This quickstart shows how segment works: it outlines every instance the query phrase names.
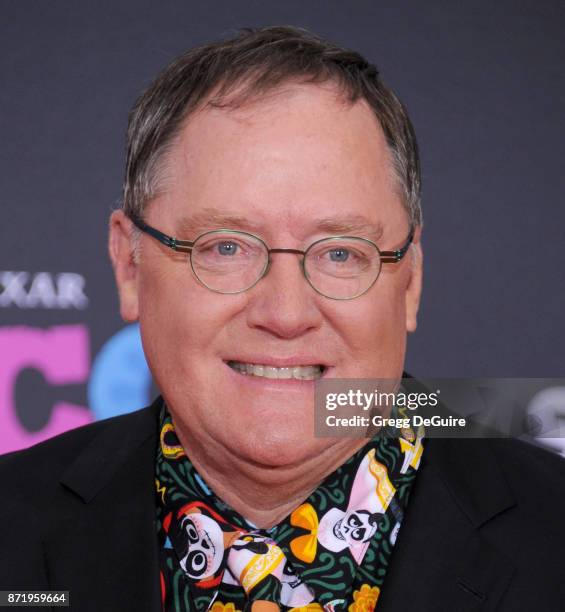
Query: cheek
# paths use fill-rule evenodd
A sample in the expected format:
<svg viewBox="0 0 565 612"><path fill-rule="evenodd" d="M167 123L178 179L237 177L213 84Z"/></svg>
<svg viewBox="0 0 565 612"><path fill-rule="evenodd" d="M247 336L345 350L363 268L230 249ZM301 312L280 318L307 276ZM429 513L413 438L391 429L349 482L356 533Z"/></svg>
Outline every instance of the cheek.
<svg viewBox="0 0 565 612"><path fill-rule="evenodd" d="M340 321L334 325L347 349L348 366L346 371L354 377L379 377L396 376L396 371L401 368L404 358L406 337L405 314L405 304L400 291L382 291L377 295L369 293L366 300L361 300L357 303L350 303L350 312L339 317Z"/></svg>
<svg viewBox="0 0 565 612"><path fill-rule="evenodd" d="M196 371L199 365L215 355L214 351L225 332L227 324L244 306L243 300L228 296L213 293L200 285L188 275L171 274L167 275L161 270L149 270L142 278L140 284L140 311L139 316L143 345L150 365L156 374L166 374L170 378L173 372L183 372L186 377ZM180 266L180 262L169 262L169 266Z"/></svg>

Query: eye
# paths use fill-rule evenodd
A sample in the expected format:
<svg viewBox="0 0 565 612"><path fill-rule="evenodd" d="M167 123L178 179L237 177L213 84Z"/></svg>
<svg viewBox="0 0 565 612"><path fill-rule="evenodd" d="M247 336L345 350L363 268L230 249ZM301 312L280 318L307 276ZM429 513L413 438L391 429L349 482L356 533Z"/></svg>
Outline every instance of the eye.
<svg viewBox="0 0 565 612"><path fill-rule="evenodd" d="M358 527L362 524L359 518L354 514L353 514L349 517L348 521L348 525L352 527Z"/></svg>
<svg viewBox="0 0 565 612"><path fill-rule="evenodd" d="M296 576L296 573L293 567L287 562L283 568L283 573L287 576L292 577Z"/></svg>
<svg viewBox="0 0 565 612"><path fill-rule="evenodd" d="M351 538L356 541L362 541L365 535L365 528L357 528L353 530L351 534Z"/></svg>
<svg viewBox="0 0 565 612"><path fill-rule="evenodd" d="M190 543L193 543L198 542L199 538L198 532L193 522L189 520L185 522L185 529Z"/></svg>
<svg viewBox="0 0 565 612"><path fill-rule="evenodd" d="M200 551L193 551L188 554L186 564L186 569L187 573L195 577L201 576L204 572L206 568L207 564L207 560L205 555Z"/></svg>
<svg viewBox="0 0 565 612"><path fill-rule="evenodd" d="M218 235L213 234L209 235L205 235L198 241L193 250L193 257L199 261L208 262L225 263L231 260L252 260L264 255L262 245L256 238L249 236L228 234Z"/></svg>
<svg viewBox="0 0 565 612"><path fill-rule="evenodd" d="M328 252L331 261L334 262L338 262L338 263L347 261L350 255L349 249L341 248L332 249Z"/></svg>
<svg viewBox="0 0 565 612"><path fill-rule="evenodd" d="M362 272L373 264L375 260L376 250L369 243L357 238L345 238L337 240L331 238L317 242L308 253L309 264L321 271L331 274L353 274Z"/></svg>
<svg viewBox="0 0 565 612"><path fill-rule="evenodd" d="M238 249L239 249L239 245L238 245L233 242L224 241L217 243L217 250L220 255L227 256L232 256L236 254Z"/></svg>

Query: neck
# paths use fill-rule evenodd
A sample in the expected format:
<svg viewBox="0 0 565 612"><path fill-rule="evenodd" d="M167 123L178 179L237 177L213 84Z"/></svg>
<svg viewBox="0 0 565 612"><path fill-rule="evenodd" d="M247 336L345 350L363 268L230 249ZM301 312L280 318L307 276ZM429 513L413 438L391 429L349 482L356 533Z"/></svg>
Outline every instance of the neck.
<svg viewBox="0 0 565 612"><path fill-rule="evenodd" d="M314 491L324 479L367 443L367 439L338 439L335 444L312 456L290 465L279 467L258 464L242 456L235 455L212 440L200 441L175 423L176 432L184 448L190 448L190 459L196 469L218 497L259 528L264 529L272 527L282 520Z"/></svg>

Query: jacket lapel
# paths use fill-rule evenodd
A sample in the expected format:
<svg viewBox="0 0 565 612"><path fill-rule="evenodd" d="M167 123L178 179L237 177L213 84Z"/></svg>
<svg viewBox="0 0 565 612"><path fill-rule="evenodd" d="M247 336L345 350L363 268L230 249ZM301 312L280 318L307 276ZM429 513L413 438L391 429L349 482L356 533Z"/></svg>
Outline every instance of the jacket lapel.
<svg viewBox="0 0 565 612"><path fill-rule="evenodd" d="M490 545L480 533L480 528L500 513L515 505L515 501L494 455L487 441L478 439L427 439L422 461L384 585L378 608L379 612L404 612L411 609L436 611L465 612L474 610L495 611L515 571L510 560Z"/></svg>
<svg viewBox="0 0 565 612"><path fill-rule="evenodd" d="M59 506L62 512L68 512L68 521L62 520L59 511L46 545L52 588L70 589L72 597L82 610L100 611L119 604L123 610L160 611L160 594L157 540L156 536L154 472L159 399L150 407L123 417L111 427L103 429L69 467L60 480L66 491L65 504Z"/></svg>

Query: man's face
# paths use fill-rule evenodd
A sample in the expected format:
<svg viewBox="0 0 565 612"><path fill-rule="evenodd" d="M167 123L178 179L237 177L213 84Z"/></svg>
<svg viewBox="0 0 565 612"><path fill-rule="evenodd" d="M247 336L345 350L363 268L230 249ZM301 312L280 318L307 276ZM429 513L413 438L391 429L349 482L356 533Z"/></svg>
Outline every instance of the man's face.
<svg viewBox="0 0 565 612"><path fill-rule="evenodd" d="M363 510L357 511L350 511L345 514L343 518L334 528L335 535L341 539L350 546L369 541L377 528L376 521L371 519L371 514Z"/></svg>
<svg viewBox="0 0 565 612"><path fill-rule="evenodd" d="M187 437L205 445L209 441L240 457L265 465L286 466L311 458L337 441L313 436L314 380L282 380L244 374L229 367L232 362L280 367L323 365L325 378L399 378L403 368L407 330L415 330L421 280L419 233L408 255L398 264L385 264L376 283L365 295L349 301L337 301L321 296L310 287L301 272L299 254L274 253L268 275L247 292L231 295L213 293L195 279L186 256L174 252L145 235L142 239L142 257L138 266L112 246L124 239L127 221L116 212L112 224L111 247L120 290L122 316L128 320L139 320L147 361L177 423L181 423ZM275 96L237 110L208 109L190 117L164 164L165 192L148 204L144 221L165 233L189 241L205 231L224 227L249 231L261 237L270 248L306 249L314 240L333 235L356 235L374 240L383 251L401 247L409 232L409 221L397 190L382 129L366 103L343 104L331 86L289 85Z"/></svg>

